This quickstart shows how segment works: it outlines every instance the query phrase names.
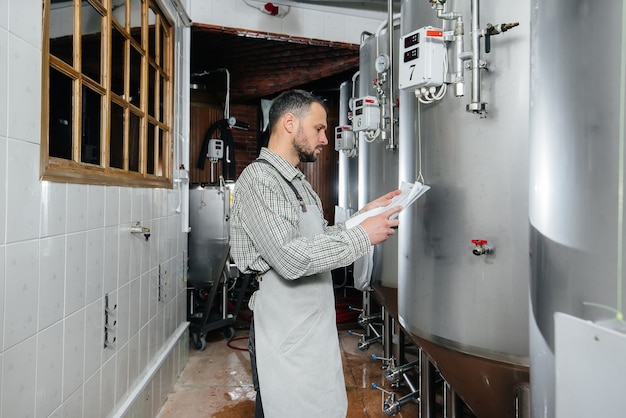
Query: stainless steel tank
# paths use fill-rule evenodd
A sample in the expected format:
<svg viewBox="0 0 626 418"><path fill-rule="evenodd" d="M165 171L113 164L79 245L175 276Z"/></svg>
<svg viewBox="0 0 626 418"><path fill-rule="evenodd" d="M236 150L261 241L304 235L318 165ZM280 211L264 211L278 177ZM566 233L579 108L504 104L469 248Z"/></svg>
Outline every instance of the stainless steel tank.
<svg viewBox="0 0 626 418"><path fill-rule="evenodd" d="M188 263L189 273L189 280L198 282L206 281L212 270L221 266L210 265L215 258L213 253L216 247L228 245L230 237L230 189L223 184L223 179L220 179L222 184L218 186L200 184L196 183L190 185L189 194L190 230L188 236L189 258Z"/></svg>
<svg viewBox="0 0 626 418"><path fill-rule="evenodd" d="M528 1L508 0L480 0L480 25L519 21L521 26L491 39L491 52L486 55L482 38L482 58L489 62L490 71L482 70L481 94L487 108L486 118L465 110L470 101L471 73L464 71L466 97L455 97L452 85L442 101L432 104L421 104L421 136L418 127L418 104L412 91L401 91L400 96L400 180L415 181L421 168L425 183L432 187L419 201L400 215L398 269L398 306L400 323L422 346L436 364L443 376L479 417L515 417L516 391L524 391L528 381L528 289L530 273L528 258L528 128L530 5ZM407 34L427 25L451 31L455 21L441 22L427 0L403 0L402 5L402 33ZM465 51L470 50L471 16L470 1L447 1L447 10L461 13L465 24ZM475 256L472 241L485 240L494 251L490 254ZM449 51L450 67L455 56Z"/></svg>
<svg viewBox="0 0 626 418"><path fill-rule="evenodd" d="M600 7L587 1L570 1L560 0L548 2L532 0L532 28L530 134L530 158L531 288L531 397L533 417L556 417L555 404L555 335L554 314L559 311L588 321L600 321L618 317L623 311L625 299L623 290L624 228L624 131L626 84L626 63L625 6L623 1L605 1ZM601 33L589 29L602 27Z"/></svg>
<svg viewBox="0 0 626 418"><path fill-rule="evenodd" d="M382 135L369 143L361 133L359 137L358 163L359 181L359 207L384 194L398 188L398 149L388 149L389 141ZM360 48L359 81L359 96L377 96L377 92L373 82L379 78L375 65L377 57L382 54L389 55L389 30L383 21L376 33L363 38ZM380 284L386 287L397 288L397 239L393 237L383 244L376 247L374 253L374 264L372 274L372 283ZM393 56L397 57L399 37L399 18L394 24L394 46ZM382 83L382 89L387 97L397 97L397 83L392 94L390 94L390 82ZM390 129L387 135L392 135L397 142L397 125L394 130ZM392 79L397 79L397 68L395 72Z"/></svg>
<svg viewBox="0 0 626 418"><path fill-rule="evenodd" d="M359 208L358 193L358 183L359 179L358 172L358 155L350 156L343 152L339 152L339 172L338 195L338 206L347 210L349 214L356 212ZM349 125L350 102L353 94L353 86L352 82L346 81L340 85L339 114L339 126Z"/></svg>

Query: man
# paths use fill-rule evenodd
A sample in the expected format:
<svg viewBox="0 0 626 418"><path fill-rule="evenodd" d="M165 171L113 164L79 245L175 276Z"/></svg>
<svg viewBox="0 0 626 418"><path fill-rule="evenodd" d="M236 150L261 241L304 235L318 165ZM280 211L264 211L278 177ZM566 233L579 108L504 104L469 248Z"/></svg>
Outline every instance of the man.
<svg viewBox="0 0 626 418"><path fill-rule="evenodd" d="M270 139L267 147L261 150L259 159L249 165L237 180L231 213L231 255L242 273L257 273L259 288L252 298L254 321L250 336L256 344L256 366L264 416L269 418L346 417L347 399L338 340L331 270L348 265L368 252L371 246L382 242L395 232L399 221L388 218L402 208L395 207L348 230L344 225L331 226L323 219L320 199L297 166L301 161L314 162L328 142L326 135L327 117L323 103L312 95L300 90L285 91L275 99L269 113ZM387 205L400 191L396 190L368 204L361 211ZM254 352L251 357L254 366Z"/></svg>

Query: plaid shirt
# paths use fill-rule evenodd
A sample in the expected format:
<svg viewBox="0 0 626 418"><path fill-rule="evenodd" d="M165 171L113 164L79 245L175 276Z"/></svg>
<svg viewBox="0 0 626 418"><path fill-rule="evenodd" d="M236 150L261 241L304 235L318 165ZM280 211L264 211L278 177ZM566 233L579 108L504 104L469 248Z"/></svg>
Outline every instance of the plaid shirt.
<svg viewBox="0 0 626 418"><path fill-rule="evenodd" d="M281 276L291 280L349 265L355 260L368 253L370 246L369 237L360 225L348 230L343 224L329 226L327 221L323 219L321 201L305 178L301 171L267 148L263 148L259 156L272 164L253 163L246 167L236 182L231 213L231 256L242 273L263 273L272 268ZM319 208L320 218L324 233L310 239L301 236L299 232L299 223L302 210L293 191L284 179L291 181L301 195L307 205L315 205Z"/></svg>

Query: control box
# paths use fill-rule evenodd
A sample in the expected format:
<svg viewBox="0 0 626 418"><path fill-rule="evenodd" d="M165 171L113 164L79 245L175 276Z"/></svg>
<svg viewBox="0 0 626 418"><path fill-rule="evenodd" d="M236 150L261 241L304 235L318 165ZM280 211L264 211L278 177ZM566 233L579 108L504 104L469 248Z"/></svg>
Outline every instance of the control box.
<svg viewBox="0 0 626 418"><path fill-rule="evenodd" d="M356 148L355 134L350 125L344 125L342 126L337 126L335 129L335 151L350 151Z"/></svg>
<svg viewBox="0 0 626 418"><path fill-rule="evenodd" d="M219 139L211 139L209 142L208 150L207 154L207 158L214 160L221 159L223 158L223 150L224 146L223 144L223 140Z"/></svg>
<svg viewBox="0 0 626 418"><path fill-rule="evenodd" d="M437 86L441 86L444 81L444 63L446 51L443 38L443 30L429 26L426 26L401 37L400 41L399 68L399 88L402 89Z"/></svg>
<svg viewBox="0 0 626 418"><path fill-rule="evenodd" d="M355 132L370 130L376 130L380 128L381 120L381 112L378 98L373 96L363 96L365 97L356 98L353 102L353 114L352 125Z"/></svg>

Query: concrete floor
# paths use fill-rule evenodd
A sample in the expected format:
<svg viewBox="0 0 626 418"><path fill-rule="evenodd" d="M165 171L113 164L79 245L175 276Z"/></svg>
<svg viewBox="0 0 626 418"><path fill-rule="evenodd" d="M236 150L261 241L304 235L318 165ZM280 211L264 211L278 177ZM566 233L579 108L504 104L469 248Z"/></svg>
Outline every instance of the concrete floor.
<svg viewBox="0 0 626 418"><path fill-rule="evenodd" d="M249 356L247 350L247 329L238 329L235 337L230 343L219 333L207 337L207 348L203 351L197 351L191 343L189 361L157 418L202 418L206 417L227 418L252 418L254 414L254 405L255 393L252 383ZM349 404L347 418L361 418L386 417L381 408L384 395L381 391L372 389L373 382L389 390L393 390L385 379L381 364L371 359L372 354L382 355L382 345L376 344L366 351L357 350L358 337L348 335L347 329L361 330L357 325L342 324L339 332ZM402 407L396 417L418 417L418 403L411 403ZM408 392L396 388L399 398Z"/></svg>

